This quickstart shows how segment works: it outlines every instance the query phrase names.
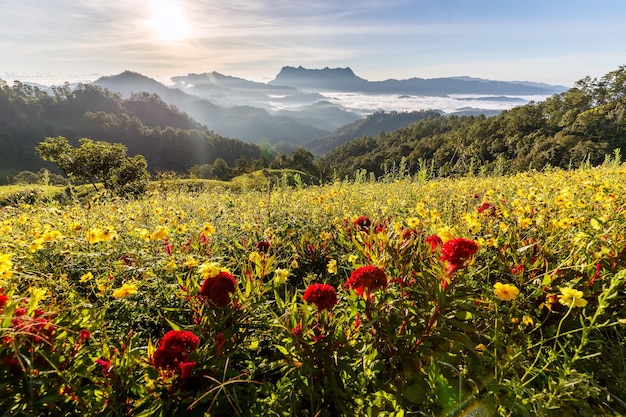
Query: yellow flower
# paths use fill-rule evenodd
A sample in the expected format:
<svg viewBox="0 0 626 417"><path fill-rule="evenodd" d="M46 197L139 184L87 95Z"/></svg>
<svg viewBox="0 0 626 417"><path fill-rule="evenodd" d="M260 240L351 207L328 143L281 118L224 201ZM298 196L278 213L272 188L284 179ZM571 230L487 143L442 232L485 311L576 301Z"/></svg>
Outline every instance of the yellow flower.
<svg viewBox="0 0 626 417"><path fill-rule="evenodd" d="M250 253L248 258L251 263L258 264L261 262L261 256L259 253L255 251Z"/></svg>
<svg viewBox="0 0 626 417"><path fill-rule="evenodd" d="M297 259L293 259L291 263L291 267L294 269L298 267L299 265Z"/></svg>
<svg viewBox="0 0 626 417"><path fill-rule="evenodd" d="M337 274L337 261L334 259L333 259L329 261L327 265L327 271L332 274Z"/></svg>
<svg viewBox="0 0 626 417"><path fill-rule="evenodd" d="M525 326L532 326L534 325L534 321L532 318L532 317L524 315L522 319L522 324Z"/></svg>
<svg viewBox="0 0 626 417"><path fill-rule="evenodd" d="M349 254L347 260L351 263L355 263L357 261L358 257L359 256L353 253L351 254Z"/></svg>
<svg viewBox="0 0 626 417"><path fill-rule="evenodd" d="M494 292L495 296L501 300L508 301L515 300L519 294L519 289L515 285L509 284L505 284L498 282L494 286Z"/></svg>
<svg viewBox="0 0 626 417"><path fill-rule="evenodd" d="M413 229L417 228L420 224L420 222L419 218L413 217L406 219L406 224L409 228Z"/></svg>
<svg viewBox="0 0 626 417"><path fill-rule="evenodd" d="M212 278L216 276L223 270L219 265L218 263L214 262L205 262L199 266L199 272L201 276L205 279Z"/></svg>
<svg viewBox="0 0 626 417"><path fill-rule="evenodd" d="M161 226L157 226L153 232L150 236L151 241L152 240L164 240L168 235L167 229Z"/></svg>
<svg viewBox="0 0 626 417"><path fill-rule="evenodd" d="M199 265L199 261L198 261L191 256L187 256L186 259L185 264L184 262L185 267L190 268L188 269L194 268L194 267Z"/></svg>
<svg viewBox="0 0 626 417"><path fill-rule="evenodd" d="M105 242L109 241L113 239L117 238L117 233L113 227L109 226L105 229L100 231L99 235L98 236L98 241Z"/></svg>
<svg viewBox="0 0 626 417"><path fill-rule="evenodd" d="M43 247L44 240L43 238L39 238L37 239L36 239L30 244L29 249L32 253L36 252Z"/></svg>
<svg viewBox="0 0 626 417"><path fill-rule="evenodd" d="M86 282L94 278L92 272L88 272L80 277L79 281L82 283Z"/></svg>
<svg viewBox="0 0 626 417"><path fill-rule="evenodd" d="M0 277L5 278L10 278L12 275L12 268L13 264L11 259L13 255L14 254L0 254Z"/></svg>
<svg viewBox="0 0 626 417"><path fill-rule="evenodd" d="M35 303L46 298L47 294L47 290L43 288L31 287L27 290L30 292L31 296L31 300Z"/></svg>
<svg viewBox="0 0 626 417"><path fill-rule="evenodd" d="M332 235L330 232L322 231L320 234L320 239L324 241L327 241L332 239Z"/></svg>
<svg viewBox="0 0 626 417"><path fill-rule="evenodd" d="M525 229L529 227L532 223L532 219L531 219L527 217L521 217L523 218L519 218L518 221L519 226L521 229Z"/></svg>
<svg viewBox="0 0 626 417"><path fill-rule="evenodd" d="M119 288L114 290L112 294L114 298L119 299L133 294L138 291L137 290L137 286L133 283L127 284L129 283L125 283Z"/></svg>
<svg viewBox="0 0 626 417"><path fill-rule="evenodd" d="M280 268L275 270L274 275L274 284L278 285L282 285L286 282L289 275L289 270Z"/></svg>
<svg viewBox="0 0 626 417"><path fill-rule="evenodd" d="M165 265L165 269L169 272L170 272L174 271L177 267L176 262L172 259L168 262L169 263Z"/></svg>
<svg viewBox="0 0 626 417"><path fill-rule="evenodd" d="M215 229L213 225L209 223L205 223L202 227L201 232L201 234L205 236L207 238L211 236L215 233Z"/></svg>
<svg viewBox="0 0 626 417"><path fill-rule="evenodd" d="M100 242L100 237L102 233L102 229L95 228L87 231L87 239L89 244L92 244Z"/></svg>
<svg viewBox="0 0 626 417"><path fill-rule="evenodd" d="M561 295L558 296L559 303L566 306L575 307L585 307L588 301L583 298L583 292L572 288L560 288Z"/></svg>

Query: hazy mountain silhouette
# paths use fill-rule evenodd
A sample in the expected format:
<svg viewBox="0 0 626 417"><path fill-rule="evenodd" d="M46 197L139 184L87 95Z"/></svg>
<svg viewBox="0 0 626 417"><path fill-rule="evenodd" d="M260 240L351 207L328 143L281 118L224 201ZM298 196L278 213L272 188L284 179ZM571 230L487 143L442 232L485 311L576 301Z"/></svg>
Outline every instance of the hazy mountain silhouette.
<svg viewBox="0 0 626 417"><path fill-rule="evenodd" d="M549 95L565 91L566 87L548 85L539 83L495 81L468 77L456 77L425 79L419 78L412 78L403 80L389 79L382 81L369 81L355 75L351 68L342 68L306 69L301 66L296 67L284 66L274 80L270 81L270 85L294 87L300 89L315 91L358 92L376 94L402 94L444 96L450 94L523 95Z"/></svg>

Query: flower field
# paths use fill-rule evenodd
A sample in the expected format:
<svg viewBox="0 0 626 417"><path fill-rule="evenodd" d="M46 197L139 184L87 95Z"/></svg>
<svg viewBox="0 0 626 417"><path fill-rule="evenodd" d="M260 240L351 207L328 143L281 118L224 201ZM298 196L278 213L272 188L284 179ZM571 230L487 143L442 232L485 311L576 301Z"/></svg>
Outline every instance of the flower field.
<svg viewBox="0 0 626 417"><path fill-rule="evenodd" d="M614 161L600 167L500 177L426 180L410 178L335 183L323 186L277 187L238 191L223 189L193 192L161 188L138 200L127 200L101 195L73 204L23 204L0 208L0 414L10 416L295 416L434 415L438 416L619 415L626 413L626 297L626 166Z"/></svg>

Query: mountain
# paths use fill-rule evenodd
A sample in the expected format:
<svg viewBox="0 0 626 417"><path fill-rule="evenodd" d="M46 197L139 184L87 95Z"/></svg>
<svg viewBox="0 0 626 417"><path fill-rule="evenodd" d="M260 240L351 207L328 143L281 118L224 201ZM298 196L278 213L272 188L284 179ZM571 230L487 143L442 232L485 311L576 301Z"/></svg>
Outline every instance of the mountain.
<svg viewBox="0 0 626 417"><path fill-rule="evenodd" d="M565 91L565 87L548 85L536 83L495 81L466 77L435 78L431 79L413 78L402 80L390 79L382 81L369 81L355 75L351 68L341 68L307 69L300 66L296 68L285 65L269 84L277 86L288 86L310 91L327 92L331 91L342 92L357 92L373 94L405 94L435 96L443 96L451 94L520 95L548 95Z"/></svg>
<svg viewBox="0 0 626 417"><path fill-rule="evenodd" d="M285 116L271 114L263 108L246 105L220 106L202 97L183 91L179 88L171 88L138 73L127 71L117 75L97 79L93 84L128 97L141 92L156 94L169 104L185 112L195 120L221 135L255 143L267 143L274 145L284 142L299 144L328 135L330 131L302 123ZM259 84L231 77L225 77L215 73L211 75L194 75L186 77L176 77L176 84L196 93L201 87L205 88L205 95L209 88L226 96L232 91L230 87L247 91L264 89Z"/></svg>

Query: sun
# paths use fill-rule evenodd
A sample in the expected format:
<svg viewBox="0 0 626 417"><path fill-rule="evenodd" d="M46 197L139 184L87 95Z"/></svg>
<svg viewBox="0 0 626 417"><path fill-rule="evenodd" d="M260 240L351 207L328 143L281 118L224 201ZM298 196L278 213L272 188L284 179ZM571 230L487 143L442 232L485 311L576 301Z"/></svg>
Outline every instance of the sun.
<svg viewBox="0 0 626 417"><path fill-rule="evenodd" d="M189 37L190 27L189 23L179 7L175 3L169 2L157 2L152 5L152 13L150 21L150 26L163 41L178 41L187 39Z"/></svg>

